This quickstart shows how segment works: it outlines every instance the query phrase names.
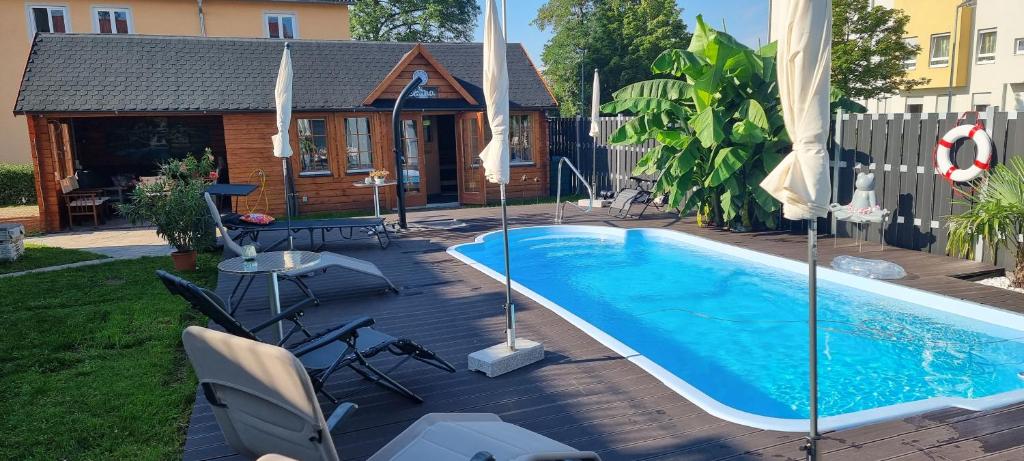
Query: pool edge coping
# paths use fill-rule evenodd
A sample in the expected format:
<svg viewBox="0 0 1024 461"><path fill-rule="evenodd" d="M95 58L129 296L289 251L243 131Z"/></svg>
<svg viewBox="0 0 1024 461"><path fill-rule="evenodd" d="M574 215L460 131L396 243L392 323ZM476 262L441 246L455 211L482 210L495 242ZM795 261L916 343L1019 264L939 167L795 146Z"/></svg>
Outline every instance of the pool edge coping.
<svg viewBox="0 0 1024 461"><path fill-rule="evenodd" d="M761 429L788 432L807 432L809 419L774 418L738 410L714 399L627 345L569 311L516 281L513 275L512 288L556 314L616 353L643 369L671 389L713 416L735 423ZM928 412L952 407L975 411L989 410L1024 401L1024 388L979 398L935 397L820 418L819 427L820 432L829 432L917 415ZM928 305L924 307L978 320L986 323L1004 326L1003 320L1020 325L1009 327L1024 331L1024 315L1003 309L894 283L846 274L824 267L818 267L819 278L863 290L870 290L862 285L870 285L882 291L877 294L916 304L923 305L921 300L910 300L907 292L933 300L966 304L973 310L980 311L967 313L944 306L940 307ZM625 235L632 231L660 233L708 249L791 272L807 274L807 263L784 257L752 250L675 230L654 228L618 228L588 225L542 225L518 227L509 230L548 228L563 229L582 228L591 233ZM450 246L445 250L449 255L503 284L504 276L459 251L459 247L482 243L489 236L503 231L495 230L478 235L473 241Z"/></svg>

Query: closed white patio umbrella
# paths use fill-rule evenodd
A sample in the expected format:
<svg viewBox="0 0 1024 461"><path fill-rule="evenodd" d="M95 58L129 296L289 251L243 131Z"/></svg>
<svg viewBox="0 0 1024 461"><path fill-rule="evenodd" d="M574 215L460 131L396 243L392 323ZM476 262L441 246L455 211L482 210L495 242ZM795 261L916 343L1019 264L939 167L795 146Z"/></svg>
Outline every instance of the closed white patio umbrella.
<svg viewBox="0 0 1024 461"><path fill-rule="evenodd" d="M816 442L818 437L816 303L817 218L827 217L831 190L826 145L830 122L829 103L829 88L831 61L831 0L789 0L779 3L773 14L772 29L778 31L778 50L777 61L779 89L785 125L793 144L793 151L761 182L761 187L783 204L783 214L789 220L808 220L809 331L810 379L809 442L807 448L808 459L816 459Z"/></svg>
<svg viewBox="0 0 1024 461"><path fill-rule="evenodd" d="M506 343L472 353L469 357L469 369L483 371L491 378L543 359L544 354L541 343L516 338L515 308L511 298L510 251L508 232L506 190L510 175L510 150L508 133L509 117L509 82L506 58L506 43L496 11L494 0L487 0L484 25L483 60L483 84L489 124L493 137L480 154L487 181L499 184L500 192L505 278Z"/></svg>
<svg viewBox="0 0 1024 461"><path fill-rule="evenodd" d="M289 136L289 131L292 109L292 88L293 74L290 55L290 44L286 42L284 48L276 82L275 95L277 134L272 136L273 152L274 156L282 159L282 166L284 178L284 186L288 233L289 251L294 249L293 239L290 225L292 212L291 207L291 199L289 195L291 190L291 179L288 166L289 159L293 152L290 145Z"/></svg>
<svg viewBox="0 0 1024 461"><path fill-rule="evenodd" d="M591 189L596 191L596 154L597 138L600 134L600 107L601 103L600 90L600 80L598 71L595 67L592 89L591 114L591 124L589 134L593 140L592 153L592 162Z"/></svg>

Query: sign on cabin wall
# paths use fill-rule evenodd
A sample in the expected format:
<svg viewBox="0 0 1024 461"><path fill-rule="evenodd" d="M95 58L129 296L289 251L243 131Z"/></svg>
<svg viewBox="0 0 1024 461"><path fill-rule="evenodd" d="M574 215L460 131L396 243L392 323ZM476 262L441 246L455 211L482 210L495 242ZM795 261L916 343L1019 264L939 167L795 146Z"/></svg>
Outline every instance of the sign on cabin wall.
<svg viewBox="0 0 1024 461"><path fill-rule="evenodd" d="M411 97L419 99L434 99L438 97L438 91L437 87L430 87L420 86L410 94Z"/></svg>

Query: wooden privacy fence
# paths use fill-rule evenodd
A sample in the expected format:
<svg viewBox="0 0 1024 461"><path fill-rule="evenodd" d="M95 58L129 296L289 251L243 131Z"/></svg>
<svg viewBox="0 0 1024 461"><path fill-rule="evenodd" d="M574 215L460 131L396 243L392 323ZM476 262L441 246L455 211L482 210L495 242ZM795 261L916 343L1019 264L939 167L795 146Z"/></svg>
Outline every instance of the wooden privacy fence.
<svg viewBox="0 0 1024 461"><path fill-rule="evenodd" d="M845 204L851 200L854 190L854 180L858 172L874 172L875 190L879 205L893 212L893 217L885 226L882 233L888 245L946 255L947 217L965 211L953 186L934 170L933 148L942 135L956 125L961 113L898 114L842 114L840 123L833 123L829 148L833 170L833 201ZM599 190L616 190L627 185L631 171L642 154L653 145L617 147L606 144L608 136L629 119L622 117L601 117L601 135L597 138L596 175ZM550 137L551 155L568 157L588 179L592 171L594 139L589 136L590 118L561 118L550 120ZM978 118L993 139L993 164L1005 163L1009 157L1024 156L1024 123L1017 112L990 112L969 115L961 123L976 123ZM954 148L954 163L965 167L972 164L976 151L973 142L959 142ZM994 253L984 247L981 258L998 266L1012 268L1015 262L1013 253L1004 249ZM867 240L879 242L879 228L875 224L864 226ZM838 236L850 236L853 228L839 221L834 228ZM577 151L576 139L583 139Z"/></svg>

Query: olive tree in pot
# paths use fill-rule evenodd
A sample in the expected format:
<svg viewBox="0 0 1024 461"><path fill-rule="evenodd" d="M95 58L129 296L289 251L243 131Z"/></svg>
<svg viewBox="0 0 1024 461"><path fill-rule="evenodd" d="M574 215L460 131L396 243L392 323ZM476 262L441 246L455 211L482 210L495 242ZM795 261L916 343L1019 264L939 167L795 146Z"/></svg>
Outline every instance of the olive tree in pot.
<svg viewBox="0 0 1024 461"><path fill-rule="evenodd" d="M203 197L204 190L215 178L213 157L208 148L201 157L188 156L183 159L172 159L160 165L158 179L151 183L139 184L131 194L129 202L119 205L119 211L132 223L149 223L155 226L157 234L177 250L172 255L176 269L183 271L196 270L196 252L212 247L215 241L213 223Z"/></svg>
<svg viewBox="0 0 1024 461"><path fill-rule="evenodd" d="M1024 287L1024 242L1021 237L1024 233L1024 158L1014 156L1008 163L995 166L991 172L971 189L957 189L965 197L960 203L971 208L963 213L948 217L949 238L947 245L947 252L962 257L973 258L977 239L981 239L993 252L1002 247L1014 252L1016 262L1013 273L1009 275L1010 284L1015 287Z"/></svg>

